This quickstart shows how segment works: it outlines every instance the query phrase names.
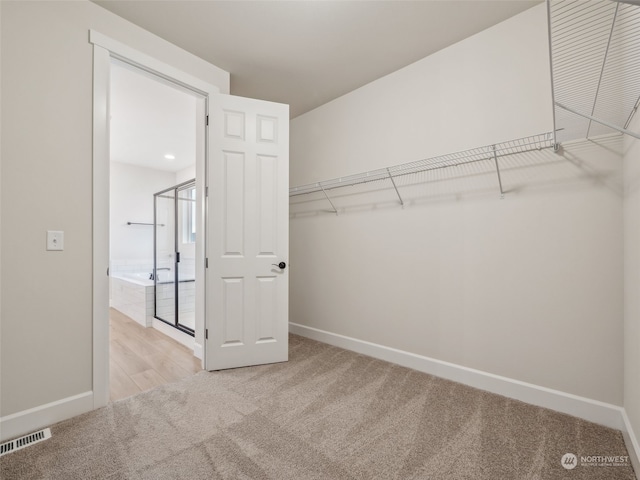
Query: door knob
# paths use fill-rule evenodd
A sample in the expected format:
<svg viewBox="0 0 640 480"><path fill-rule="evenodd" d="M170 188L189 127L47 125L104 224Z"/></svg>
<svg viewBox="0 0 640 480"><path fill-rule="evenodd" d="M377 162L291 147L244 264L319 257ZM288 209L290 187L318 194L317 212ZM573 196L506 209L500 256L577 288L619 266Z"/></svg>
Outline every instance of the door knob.
<svg viewBox="0 0 640 480"><path fill-rule="evenodd" d="M284 262L280 262L277 264L271 264L278 267L281 269L285 269L286 267L286 263Z"/></svg>

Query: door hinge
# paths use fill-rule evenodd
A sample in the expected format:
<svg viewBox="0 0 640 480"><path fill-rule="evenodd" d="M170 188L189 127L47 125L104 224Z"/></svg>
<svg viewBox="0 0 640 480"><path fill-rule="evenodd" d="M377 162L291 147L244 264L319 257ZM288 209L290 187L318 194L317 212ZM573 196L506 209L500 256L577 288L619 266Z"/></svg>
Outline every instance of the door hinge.
<svg viewBox="0 0 640 480"><path fill-rule="evenodd" d="M210 125L209 124L209 115L206 115L206 126Z"/></svg>
<svg viewBox="0 0 640 480"><path fill-rule="evenodd" d="M180 252L176 252L176 263L180 263Z"/></svg>
<svg viewBox="0 0 640 480"><path fill-rule="evenodd" d="M205 197L208 197L209 189L208 185L206 188L205 186Z"/></svg>
<svg viewBox="0 0 640 480"><path fill-rule="evenodd" d="M208 329L205 329L205 339L208 340Z"/></svg>
<svg viewBox="0 0 640 480"><path fill-rule="evenodd" d="M208 268L209 267L208 262L208 258L205 258L205 268Z"/></svg>

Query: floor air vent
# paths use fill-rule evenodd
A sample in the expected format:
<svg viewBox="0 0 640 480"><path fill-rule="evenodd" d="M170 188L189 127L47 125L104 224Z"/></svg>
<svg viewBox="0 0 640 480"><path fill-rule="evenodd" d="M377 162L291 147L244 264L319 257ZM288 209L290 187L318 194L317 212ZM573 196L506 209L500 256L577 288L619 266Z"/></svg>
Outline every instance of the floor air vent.
<svg viewBox="0 0 640 480"><path fill-rule="evenodd" d="M47 428L0 444L0 456L8 454L44 440L51 438L51 432L49 428Z"/></svg>

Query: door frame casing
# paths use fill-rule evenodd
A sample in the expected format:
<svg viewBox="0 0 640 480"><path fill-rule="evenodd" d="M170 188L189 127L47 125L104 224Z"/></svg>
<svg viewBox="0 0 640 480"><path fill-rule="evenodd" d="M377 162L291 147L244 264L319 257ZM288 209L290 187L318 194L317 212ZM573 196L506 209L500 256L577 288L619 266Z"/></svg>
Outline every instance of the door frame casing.
<svg viewBox="0 0 640 480"><path fill-rule="evenodd" d="M93 368L92 372L93 408L105 406L109 400L109 214L110 191L109 182L109 106L111 61L113 57L204 96L203 115L208 113L208 99L214 94L219 93L219 88L157 59L119 42L94 30L89 30L89 41L93 46L93 170L92 187L93 195L92 218L92 324L93 328L92 343ZM206 356L204 336L205 322L205 253L206 238L200 238L196 244L196 343L202 346L201 356L203 367ZM202 132L197 132L198 151L196 157L196 184L198 203L198 218L202 223L202 232L206 232L206 172L208 157L208 138L206 124Z"/></svg>

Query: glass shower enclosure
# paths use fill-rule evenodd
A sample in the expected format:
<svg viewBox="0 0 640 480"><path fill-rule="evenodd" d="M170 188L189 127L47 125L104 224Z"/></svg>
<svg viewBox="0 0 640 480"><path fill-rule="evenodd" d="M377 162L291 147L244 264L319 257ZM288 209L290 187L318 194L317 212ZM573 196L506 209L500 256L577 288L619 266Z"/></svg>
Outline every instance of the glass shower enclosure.
<svg viewBox="0 0 640 480"><path fill-rule="evenodd" d="M155 291L155 318L193 336L195 328L195 258L196 226L196 197L195 180L190 180L154 194L154 266L153 275Z"/></svg>

